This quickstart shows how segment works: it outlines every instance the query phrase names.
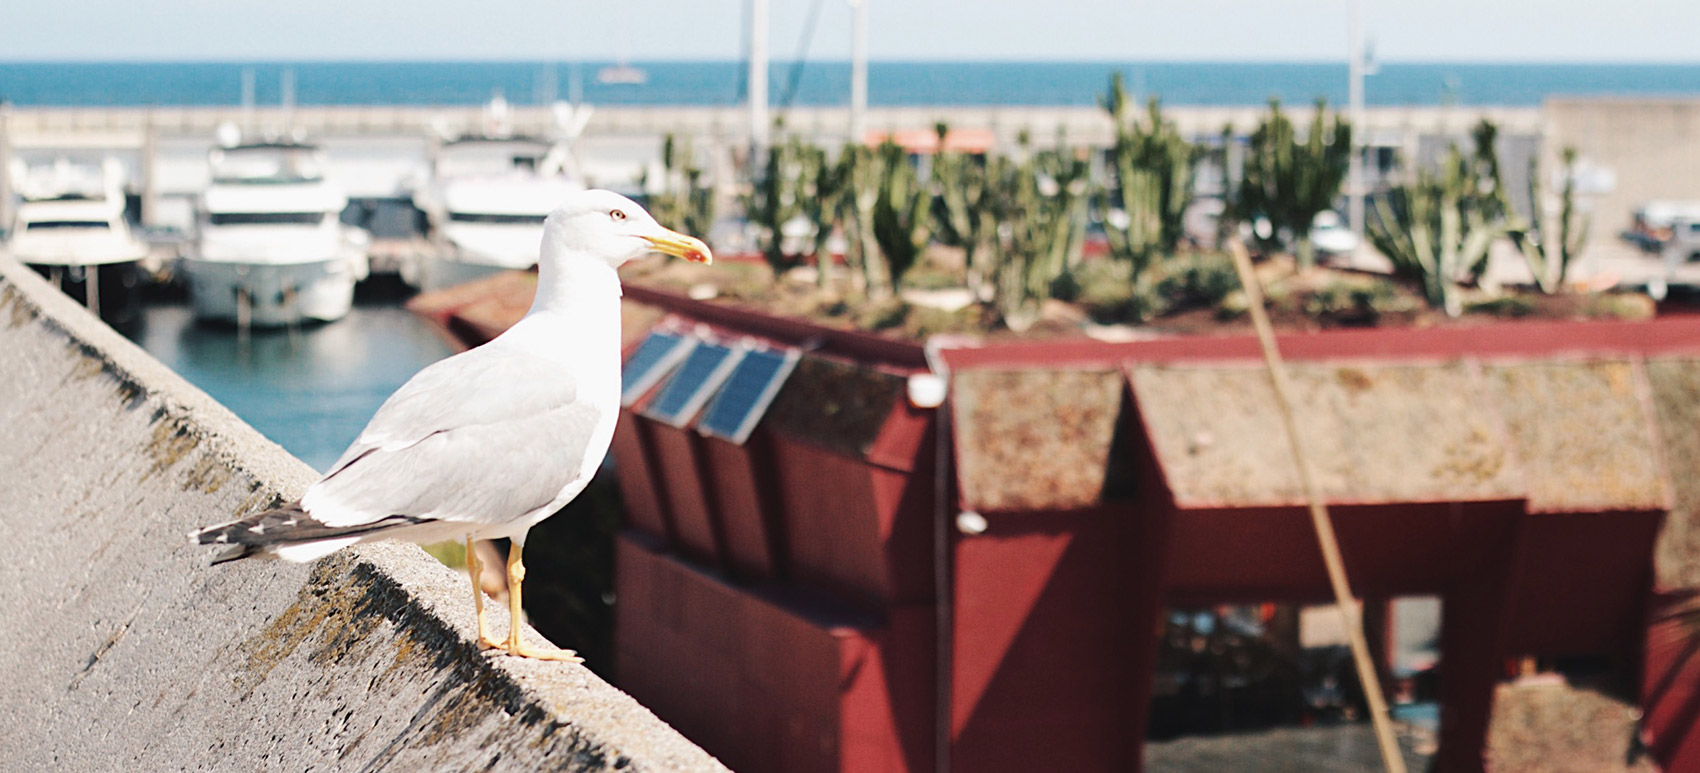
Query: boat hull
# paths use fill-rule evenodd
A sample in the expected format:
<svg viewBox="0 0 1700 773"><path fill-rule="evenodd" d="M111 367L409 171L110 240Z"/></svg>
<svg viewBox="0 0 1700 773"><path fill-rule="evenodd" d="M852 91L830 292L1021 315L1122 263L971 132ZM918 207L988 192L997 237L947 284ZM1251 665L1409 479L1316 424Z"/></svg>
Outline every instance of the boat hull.
<svg viewBox="0 0 1700 773"><path fill-rule="evenodd" d="M121 330L138 322L141 317L141 301L142 289L149 279L138 260L126 260L85 264L47 263L25 263L36 272L56 285L64 293L93 312L110 326Z"/></svg>
<svg viewBox="0 0 1700 773"><path fill-rule="evenodd" d="M261 327L276 327L308 321L336 321L351 311L355 285L364 273L347 258L295 263L243 263L184 258L182 268L189 286L192 307L197 318Z"/></svg>

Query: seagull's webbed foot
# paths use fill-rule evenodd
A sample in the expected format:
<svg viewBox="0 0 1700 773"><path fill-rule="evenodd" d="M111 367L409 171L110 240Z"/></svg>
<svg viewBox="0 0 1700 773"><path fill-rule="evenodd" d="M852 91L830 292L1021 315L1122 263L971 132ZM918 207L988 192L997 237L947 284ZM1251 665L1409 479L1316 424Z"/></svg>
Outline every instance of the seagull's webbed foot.
<svg viewBox="0 0 1700 773"><path fill-rule="evenodd" d="M573 650L534 646L523 642L515 642L511 640L493 645L492 649L485 650L486 655L493 655L497 653L542 660L573 663L583 663L583 659Z"/></svg>
<svg viewBox="0 0 1700 773"><path fill-rule="evenodd" d="M520 633L524 620L522 605L522 587L525 571L521 558L523 547L519 539L510 542L507 564L509 593L510 629L506 641L499 643L491 642L489 652L504 652L515 656L560 662L583 663L582 659L572 650L532 646L521 641Z"/></svg>

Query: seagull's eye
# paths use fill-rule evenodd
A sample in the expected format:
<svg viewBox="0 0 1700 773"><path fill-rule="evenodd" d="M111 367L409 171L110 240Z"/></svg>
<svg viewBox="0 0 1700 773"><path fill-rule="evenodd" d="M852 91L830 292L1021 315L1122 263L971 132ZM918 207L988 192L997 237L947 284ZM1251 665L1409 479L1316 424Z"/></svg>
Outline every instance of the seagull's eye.
<svg viewBox="0 0 1700 773"><path fill-rule="evenodd" d="M621 210L615 209L616 210L611 210L609 214L612 220L617 221L622 221L627 219L627 215Z"/></svg>

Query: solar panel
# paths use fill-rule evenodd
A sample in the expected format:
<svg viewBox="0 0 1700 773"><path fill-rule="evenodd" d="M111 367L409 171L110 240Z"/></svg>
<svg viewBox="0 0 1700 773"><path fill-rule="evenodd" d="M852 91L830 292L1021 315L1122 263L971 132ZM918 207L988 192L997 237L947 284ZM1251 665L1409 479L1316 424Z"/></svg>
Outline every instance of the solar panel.
<svg viewBox="0 0 1700 773"><path fill-rule="evenodd" d="M622 366L622 405L628 407L632 404L684 360L697 343L697 339L679 333L659 331L653 331Z"/></svg>
<svg viewBox="0 0 1700 773"><path fill-rule="evenodd" d="M678 427L684 427L731 372L745 353L746 349L729 347L717 343L702 341L695 346L654 398L642 410L642 414Z"/></svg>
<svg viewBox="0 0 1700 773"><path fill-rule="evenodd" d="M764 414L799 359L798 351L751 350L742 359L710 402L697 430L701 433L718 437L740 445L745 442Z"/></svg>

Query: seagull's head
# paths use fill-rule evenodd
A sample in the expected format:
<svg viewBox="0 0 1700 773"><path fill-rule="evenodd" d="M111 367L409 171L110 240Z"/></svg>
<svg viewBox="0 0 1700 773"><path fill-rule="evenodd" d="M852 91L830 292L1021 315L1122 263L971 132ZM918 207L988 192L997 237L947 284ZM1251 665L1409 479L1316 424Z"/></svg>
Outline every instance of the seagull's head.
<svg viewBox="0 0 1700 773"><path fill-rule="evenodd" d="M702 240L663 227L642 207L627 197L605 190L586 190L572 195L548 216L545 222L544 241L570 254L592 255L603 259L615 267L653 251L703 263L712 263L712 254Z"/></svg>

